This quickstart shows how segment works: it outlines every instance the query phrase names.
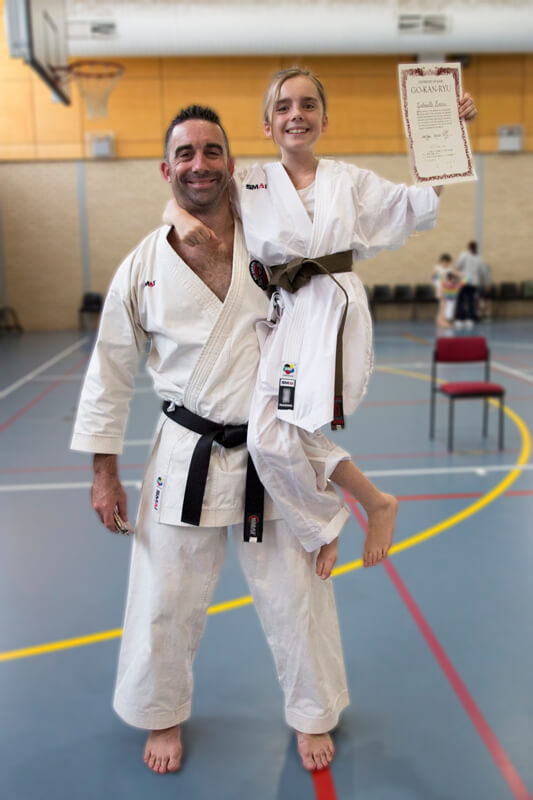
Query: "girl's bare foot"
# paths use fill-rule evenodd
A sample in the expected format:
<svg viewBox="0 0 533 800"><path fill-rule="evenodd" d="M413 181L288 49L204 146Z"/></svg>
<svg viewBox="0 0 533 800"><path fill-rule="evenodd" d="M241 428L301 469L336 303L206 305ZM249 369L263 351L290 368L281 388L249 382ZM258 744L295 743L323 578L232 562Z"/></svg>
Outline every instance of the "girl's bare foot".
<svg viewBox="0 0 533 800"><path fill-rule="evenodd" d="M316 573L321 579L325 580L330 577L333 568L337 559L338 537L328 544L322 546L319 551L316 564Z"/></svg>
<svg viewBox="0 0 533 800"><path fill-rule="evenodd" d="M328 767L333 759L335 749L329 733L317 734L307 734L296 731L297 739L298 751L301 757L304 768L308 770L319 770Z"/></svg>
<svg viewBox="0 0 533 800"><path fill-rule="evenodd" d="M170 728L151 731L146 744L144 755L144 761L150 769L157 773L175 772L180 769L182 755L181 732L181 726L179 725Z"/></svg>
<svg viewBox="0 0 533 800"><path fill-rule="evenodd" d="M392 542L396 517L398 510L398 501L394 496L387 494L382 494L382 502L371 510L367 510L367 531L363 553L363 563L364 567L374 566L386 557Z"/></svg>

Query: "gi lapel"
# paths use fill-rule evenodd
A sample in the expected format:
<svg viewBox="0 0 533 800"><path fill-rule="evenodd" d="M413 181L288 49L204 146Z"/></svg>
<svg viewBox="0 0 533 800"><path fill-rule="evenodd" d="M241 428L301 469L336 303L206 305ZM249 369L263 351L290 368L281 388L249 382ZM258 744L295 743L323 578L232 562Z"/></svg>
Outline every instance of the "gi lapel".
<svg viewBox="0 0 533 800"><path fill-rule="evenodd" d="M215 367L224 346L231 332L236 308L242 289L247 261L247 252L244 245L244 239L237 218L235 222L234 245L231 283L223 304L216 298L219 305L217 318L188 382L184 394L184 403L185 407L196 413L196 404L203 385Z"/></svg>

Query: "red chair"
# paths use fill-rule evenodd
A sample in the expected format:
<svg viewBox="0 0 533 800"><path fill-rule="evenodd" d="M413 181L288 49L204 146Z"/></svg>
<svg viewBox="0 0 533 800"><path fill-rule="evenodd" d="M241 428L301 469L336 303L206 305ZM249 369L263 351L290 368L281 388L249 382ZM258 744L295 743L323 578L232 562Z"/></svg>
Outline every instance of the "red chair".
<svg viewBox="0 0 533 800"><path fill-rule="evenodd" d="M454 401L458 399L474 399L483 398L484 402L483 417L483 437L487 438L488 428L488 398L494 397L499 399L499 449L503 450L504 432L504 402L505 390L503 386L490 382L490 355L485 338L480 336L466 337L440 338L436 340L433 356L431 378L430 415L430 439L434 439L435 423L435 399L437 392L447 396L449 401L448 444L448 452L453 450ZM443 363L466 363L468 362L481 362L485 364L485 379L481 381L445 382L437 383L437 365Z"/></svg>

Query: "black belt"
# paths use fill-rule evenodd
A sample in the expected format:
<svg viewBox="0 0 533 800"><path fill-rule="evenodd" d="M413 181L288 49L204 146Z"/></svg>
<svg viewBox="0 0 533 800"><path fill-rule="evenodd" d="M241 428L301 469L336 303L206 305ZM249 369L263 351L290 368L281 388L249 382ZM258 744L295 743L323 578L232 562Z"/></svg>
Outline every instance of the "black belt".
<svg viewBox="0 0 533 800"><path fill-rule="evenodd" d="M248 424L236 425L223 425L204 418L188 410L182 406L176 406L170 411L171 402L165 401L162 408L167 417L184 427L201 435L192 454L185 490L181 521L191 525L199 526L210 460L212 445L215 441L225 447L232 448L246 443ZM245 495L244 540L262 542L264 500L264 489L261 483L250 455L248 455Z"/></svg>
<svg viewBox="0 0 533 800"><path fill-rule="evenodd" d="M333 273L352 272L353 255L351 250L349 250L315 258L297 257L286 263L270 267L268 272L262 263L254 259L250 264L250 271L253 281L264 289L268 289L270 296L277 285L292 294L307 284L314 275L321 274L327 274L344 294L345 303L337 337L334 392L333 415L331 423L331 429L344 428L343 391L343 335L349 302L347 293L343 286L334 278Z"/></svg>

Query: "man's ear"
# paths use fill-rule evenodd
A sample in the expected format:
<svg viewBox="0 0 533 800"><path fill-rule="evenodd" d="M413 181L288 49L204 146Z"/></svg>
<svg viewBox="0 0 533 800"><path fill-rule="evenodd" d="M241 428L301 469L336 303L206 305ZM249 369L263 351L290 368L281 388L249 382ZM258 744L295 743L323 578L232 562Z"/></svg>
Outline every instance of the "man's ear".
<svg viewBox="0 0 533 800"><path fill-rule="evenodd" d="M234 173L235 167L235 161L233 157L229 157L228 162L228 170L230 177L232 177Z"/></svg>
<svg viewBox="0 0 533 800"><path fill-rule="evenodd" d="M266 137L268 138L272 138L272 128L269 122L264 122L264 132Z"/></svg>
<svg viewBox="0 0 533 800"><path fill-rule="evenodd" d="M171 182L169 165L166 161L162 161L160 164L160 170L162 174L165 181L170 182Z"/></svg>

